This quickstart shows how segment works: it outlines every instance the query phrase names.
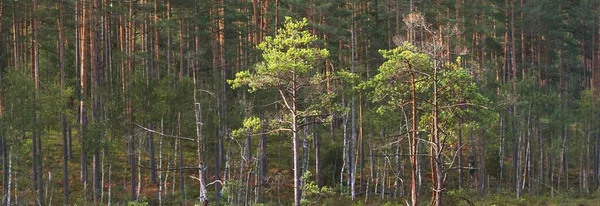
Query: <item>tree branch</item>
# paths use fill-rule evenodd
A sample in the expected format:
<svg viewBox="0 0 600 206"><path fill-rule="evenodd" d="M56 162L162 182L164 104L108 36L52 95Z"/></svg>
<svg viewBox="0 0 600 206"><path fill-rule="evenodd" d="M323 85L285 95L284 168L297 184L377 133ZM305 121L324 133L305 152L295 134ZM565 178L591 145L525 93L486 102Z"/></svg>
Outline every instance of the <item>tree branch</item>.
<svg viewBox="0 0 600 206"><path fill-rule="evenodd" d="M138 124L134 122L133 123L133 124L140 128L149 132L150 132L161 135L161 136L174 138L184 140L192 141L194 142L198 142L198 140L191 138L178 136L165 134L151 129L145 127Z"/></svg>

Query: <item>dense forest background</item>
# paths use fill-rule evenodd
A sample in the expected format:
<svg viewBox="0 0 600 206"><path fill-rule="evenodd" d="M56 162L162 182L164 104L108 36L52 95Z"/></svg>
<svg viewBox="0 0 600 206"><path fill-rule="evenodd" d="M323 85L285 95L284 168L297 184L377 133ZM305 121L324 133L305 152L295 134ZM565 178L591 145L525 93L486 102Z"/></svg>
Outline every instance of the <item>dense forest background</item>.
<svg viewBox="0 0 600 206"><path fill-rule="evenodd" d="M417 205L454 205L499 199L485 197L515 198L516 203L531 202L535 197L597 198L600 180L600 2L593 0L451 0L304 0L148 0L126 1L90 0L12 1L0 1L0 152L2 168L2 205L105 204L175 205L192 204L343 204L347 201L377 204L388 202Z"/></svg>

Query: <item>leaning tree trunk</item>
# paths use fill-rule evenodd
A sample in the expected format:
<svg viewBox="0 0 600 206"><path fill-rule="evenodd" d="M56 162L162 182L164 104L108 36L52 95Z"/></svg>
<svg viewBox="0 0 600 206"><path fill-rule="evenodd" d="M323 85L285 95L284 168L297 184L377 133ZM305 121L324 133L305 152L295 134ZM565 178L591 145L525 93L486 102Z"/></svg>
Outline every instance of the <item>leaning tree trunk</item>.
<svg viewBox="0 0 600 206"><path fill-rule="evenodd" d="M197 147L198 175L199 187L200 185L199 192L199 200L204 206L208 205L208 197L205 182L204 166L202 150L203 145L202 138L202 111L201 104L198 102L197 93L198 92L196 78L196 69L194 69L193 72L194 92L193 96L194 100L194 105L196 125L196 132L197 140L196 138Z"/></svg>

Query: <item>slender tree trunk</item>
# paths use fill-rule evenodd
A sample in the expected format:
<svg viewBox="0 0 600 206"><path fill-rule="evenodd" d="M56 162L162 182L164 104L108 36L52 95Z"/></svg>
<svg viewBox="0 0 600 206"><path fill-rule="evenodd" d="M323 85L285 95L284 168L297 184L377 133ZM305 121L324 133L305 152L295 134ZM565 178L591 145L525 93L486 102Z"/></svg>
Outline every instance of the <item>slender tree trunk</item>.
<svg viewBox="0 0 600 206"><path fill-rule="evenodd" d="M463 187L463 170L462 168L464 164L463 161L463 147L462 149L463 143L462 123L462 119L459 119L458 122L458 167L458 179L459 189L462 189Z"/></svg>
<svg viewBox="0 0 600 206"><path fill-rule="evenodd" d="M301 164L301 175L303 176L308 170L309 149L308 142L308 130L307 126L301 127L302 131L302 136L301 134L302 141L302 145ZM304 190L306 189L306 182L307 180L302 179L301 185L301 189ZM305 124L306 123L310 121L313 121L308 118L304 117L303 119Z"/></svg>
<svg viewBox="0 0 600 206"><path fill-rule="evenodd" d="M510 57L511 71L512 89L513 95L517 95L516 87L517 75L516 61L515 30L515 0L510 0L510 8L511 6L510 15ZM514 163L515 186L515 190L517 198L519 198L521 193L520 188L520 178L519 180L520 163L519 165L521 148L522 134L521 130L519 128L518 133L518 139L515 146L516 151L515 152ZM516 129L514 125L515 124L514 120L517 116L517 109L516 105L513 105L513 114L514 118L512 119L513 130Z"/></svg>
<svg viewBox="0 0 600 206"><path fill-rule="evenodd" d="M360 163L360 187L359 192L365 192L364 188L365 180L365 176L364 172L365 164L364 145L363 132L363 109L362 96L362 92L359 97L359 143Z"/></svg>
<svg viewBox="0 0 600 206"><path fill-rule="evenodd" d="M348 160L349 164L348 167L349 171L348 171L350 182L350 187L351 199L354 200L356 195L355 179L355 170L356 166L354 162L356 154L355 143L357 138L356 115L356 95L352 93L351 100L351 136L348 147L349 151ZM356 47L355 43L356 39L354 28L355 24L354 16L356 15L353 11L352 15L351 30L351 72L355 74L355 65ZM356 5L353 4L353 10Z"/></svg>
<svg viewBox="0 0 600 206"><path fill-rule="evenodd" d="M91 80L92 88L91 92L92 100L92 117L94 122L98 124L101 120L101 113L100 115L101 103L98 92L102 86L102 77L104 61L103 53L100 51L103 39L102 40L101 30L98 28L101 24L101 16L96 13L92 14L93 11L101 11L100 0L93 0L91 16L92 16L90 28L90 49L91 69ZM101 148L100 146L103 140L103 135L101 135L94 140L94 145L93 149L94 153L93 160L94 158L93 175L93 185L94 189L93 193L94 197L94 202L98 203L100 201L101 185L100 177L102 167L100 153Z"/></svg>
<svg viewBox="0 0 600 206"><path fill-rule="evenodd" d="M10 205L10 176L9 163L10 161L8 157L6 142L6 138L7 138L3 130L0 134L2 151L3 167L3 171L2 169L3 175L3 192L2 205L5 206ZM0 114L4 113L0 109ZM1 104L0 102L0 106L1 108Z"/></svg>
<svg viewBox="0 0 600 206"><path fill-rule="evenodd" d="M440 139L439 133L438 104L438 70L441 66L441 62L436 62L436 65L434 65L434 69L433 82L434 80L433 89L434 92L433 97L433 126L433 140L435 168L436 185L435 186L435 200L434 202L436 206L439 206L443 204L442 201L444 174L442 151L443 144Z"/></svg>
<svg viewBox="0 0 600 206"><path fill-rule="evenodd" d="M37 148L37 140L36 135L37 133L34 127L34 131L32 135L32 172L33 190L38 190L39 187L37 179L38 177L38 167L37 169L38 164L37 157L38 159ZM36 72L35 63L31 61L31 69L32 79L34 79L34 84L37 84L37 79L35 75L37 71ZM31 44L31 54L32 58L35 55L35 51L34 46L36 42L32 39ZM33 125L37 125L37 116L36 118L37 111L35 115L34 113L33 121ZM31 25L35 21L33 17L31 17ZM35 32L35 26L32 26L32 32ZM31 14L33 16L35 10L32 9ZM37 93L37 86L36 88L36 95Z"/></svg>
<svg viewBox="0 0 600 206"><path fill-rule="evenodd" d="M135 143L134 136L130 134L129 137L129 152L128 150L131 171L130 178L130 182L131 192L130 190L131 200L133 201L137 200L136 186L137 180L136 173L137 169L137 165L135 156Z"/></svg>
<svg viewBox="0 0 600 206"><path fill-rule="evenodd" d="M312 127L313 133L315 152L315 181L319 190L322 186L322 183L321 178L322 174L321 173L321 138L320 134L318 130L318 125L317 127L316 125Z"/></svg>
<svg viewBox="0 0 600 206"><path fill-rule="evenodd" d="M66 122L67 126L67 131L68 137L67 135L68 141L68 160L72 160L74 158L73 154L72 134L72 128L69 123L69 121ZM69 109L73 110L73 105L74 105L72 101L71 102L67 104L69 104Z"/></svg>
<svg viewBox="0 0 600 206"><path fill-rule="evenodd" d="M417 184L417 176L419 164L418 149L419 139L418 141L417 124L418 121L417 110L416 82L415 75L410 64L409 65L411 83L412 91L411 100L412 104L411 105L412 113L411 144L410 158L411 160L411 197L412 205L419 205L418 197Z"/></svg>
<svg viewBox="0 0 600 206"><path fill-rule="evenodd" d="M104 184L105 182L105 167L104 169L105 161L105 156L106 150L107 149L103 148L101 154L101 161L100 166L101 164L101 178L100 183ZM104 197L104 187L105 186L101 185L100 196L100 203L103 203Z"/></svg>
<svg viewBox="0 0 600 206"><path fill-rule="evenodd" d="M194 105L196 125L197 147L198 174L198 179L200 188L199 191L199 200L204 206L208 206L208 197L205 182L205 176L204 171L205 173L203 158L202 149L203 145L202 130L202 110L201 105L198 100L197 96L198 88L197 90L196 68L194 68L193 72L194 92L193 96L194 100Z"/></svg>
<svg viewBox="0 0 600 206"><path fill-rule="evenodd" d="M293 161L294 183L294 200L295 206L300 206L301 195L302 193L300 186L301 180L301 175L299 156L299 151L298 139L299 141L298 132L298 128L299 130L297 119L298 121L297 106L297 90L298 88L296 75L293 75L292 80L292 88L293 88L291 101L292 123L292 129L293 135L292 139Z"/></svg>
<svg viewBox="0 0 600 206"><path fill-rule="evenodd" d="M4 130L0 130L0 150L2 157L2 164L3 182L2 180L3 189L2 206L10 205L10 177L9 162L7 150L6 132ZM4 50L0 50L0 118L2 118L4 114L4 102L3 97L4 95L2 82L4 78L2 71L4 67ZM0 39L3 39L4 36L2 31L2 21L4 16L3 13L4 7L4 3L0 1ZM3 48L5 42L0 42L0 48Z"/></svg>
<svg viewBox="0 0 600 206"><path fill-rule="evenodd" d="M586 126L587 127L586 138L586 143L585 150L586 154L584 160L585 158L585 163L583 175L583 181L584 189L586 194L589 194L589 176L588 178L590 167L590 158L591 138L590 125L588 122Z"/></svg>
<svg viewBox="0 0 600 206"><path fill-rule="evenodd" d="M163 193L167 188L163 187L162 180L162 176L163 166L162 162L163 142L163 137L162 132L164 132L164 121L162 117L161 116L160 128L161 134L159 138L158 159L158 169L159 167L158 174L158 189L157 193L159 205L160 206L162 205L163 197L162 199Z"/></svg>
<svg viewBox="0 0 600 206"><path fill-rule="evenodd" d="M349 121L349 115L346 113L342 115L343 117L343 148L342 165L340 175L340 193L343 191L344 187L343 185L344 181L344 173L347 166L349 153L349 149L348 145L349 141L348 133ZM347 106L346 97L342 95L342 105ZM349 186L349 181L350 179L348 177L346 185Z"/></svg>
<svg viewBox="0 0 600 206"><path fill-rule="evenodd" d="M267 165L267 130L268 130L266 121L263 121L261 125L261 136L260 143L259 170L259 179L258 184L260 184L259 190L260 190L258 198L260 202L262 198L262 190L264 190L267 179L268 170Z"/></svg>
<svg viewBox="0 0 600 206"><path fill-rule="evenodd" d="M381 173L382 173L381 184L381 188L380 197L382 201L385 197L386 189L386 184L387 166L388 160L386 157L383 162L383 167Z"/></svg>
<svg viewBox="0 0 600 206"><path fill-rule="evenodd" d="M183 146L182 142L183 143L181 139L178 140L179 144L179 147L177 151L178 153L179 172L180 192L184 197L184 200L186 200L185 182L184 175L184 169ZM181 130L182 130L181 126L182 126L181 120L182 112L178 112L178 136L182 136Z"/></svg>
<svg viewBox="0 0 600 206"><path fill-rule="evenodd" d="M9 206L11 205L11 190L12 172L12 146L10 146L8 154L8 168L7 173L8 171L8 183L6 187L5 186L5 190L7 190L6 197L7 201L4 203ZM16 177L15 180L15 193L17 190L16 181ZM15 203L17 203L16 199L17 199L15 194Z"/></svg>
<svg viewBox="0 0 600 206"><path fill-rule="evenodd" d="M156 173L156 164L155 157L154 138L154 133L152 132L148 132L147 135L148 146L149 148L150 163L151 183L154 184L158 184ZM149 123L149 126L148 126L150 130L154 130L154 125L153 123Z"/></svg>
<svg viewBox="0 0 600 206"><path fill-rule="evenodd" d="M87 164L87 153L88 145L85 138L86 132L87 123L86 104L85 106L87 85L86 80L86 56L87 40L86 40L89 35L86 34L87 28L87 11L85 2L79 2L78 10L80 11L80 18L79 39L78 48L79 46L79 69L80 93L79 116L80 130L79 128L81 151L81 175L81 180L83 184L84 190L83 195L85 200L86 195L88 175Z"/></svg>
<svg viewBox="0 0 600 206"><path fill-rule="evenodd" d="M107 205L110 206L112 202L111 200L112 194L112 184L111 177L112 165L111 156L109 153L108 162L108 179L107 198Z"/></svg>
<svg viewBox="0 0 600 206"><path fill-rule="evenodd" d="M14 201L15 205L19 205L18 196L19 198L18 191L19 191L18 186L18 172L16 169L12 175L14 175L14 183L15 199ZM9 170L13 169L10 163L12 163L12 145L10 149L9 158L10 162L9 163ZM19 165L17 164L19 163L15 162L15 168Z"/></svg>
<svg viewBox="0 0 600 206"><path fill-rule="evenodd" d="M179 22L179 71L178 76L180 80L182 80L184 75L184 70L185 66L184 59L184 29L183 31L184 25L183 17L180 17Z"/></svg>
<svg viewBox="0 0 600 206"><path fill-rule="evenodd" d="M69 199L68 162L69 157L68 148L67 117L66 115L61 113L60 116L61 122L61 126L63 145L62 147L63 151L63 181L64 203L65 205L69 205ZM58 23L59 41L58 39L59 51L59 57L61 89L61 93L64 93L65 85L65 74L64 45L63 22L63 8L64 0L61 0L57 5L59 12Z"/></svg>
<svg viewBox="0 0 600 206"><path fill-rule="evenodd" d="M136 190L136 197L139 197L142 189L141 185L142 179L141 173L141 169L137 169L137 178L136 185L137 183ZM137 163L141 162L141 147L138 147L136 153L137 161L136 161ZM142 145L142 138L138 139L138 145Z"/></svg>
<svg viewBox="0 0 600 206"><path fill-rule="evenodd" d="M171 26L168 26L167 29L167 55L166 53L167 59L167 74L170 75L172 71L171 70L172 55L171 48L172 41L171 30ZM172 14L171 0L167 0L166 2L167 12L167 20L170 21L171 19Z"/></svg>
<svg viewBox="0 0 600 206"><path fill-rule="evenodd" d="M138 196L137 195L137 163L135 142L136 142L132 124L133 118L133 111L132 98L129 94L130 89L125 83L125 75L122 77L124 82L123 86L126 97L126 104L128 119L130 122L127 129L128 131L129 148L130 178L130 190L131 201L136 201ZM135 23L133 17L134 10L133 5L133 1L129 1L129 9L127 26L126 30L127 46L126 52L127 60L127 74L129 78L133 78L133 72L135 61L134 55L135 45Z"/></svg>
<svg viewBox="0 0 600 206"><path fill-rule="evenodd" d="M224 157L223 150L223 137L220 135L221 133L217 131L217 143L215 144L216 148L215 167L215 202L218 202L220 198L220 192L221 182L220 184L221 178L221 166L223 162L223 155Z"/></svg>
<svg viewBox="0 0 600 206"><path fill-rule="evenodd" d="M501 189L503 188L504 174L504 160L505 150L504 152L505 146L505 126L504 122L505 122L504 116L501 111L500 118L500 138L499 157L499 181L498 188Z"/></svg>
<svg viewBox="0 0 600 206"><path fill-rule="evenodd" d="M37 13L38 5L38 0L33 0L32 13L31 27L32 31L32 43L31 47L32 51L32 64L34 84L35 88L34 99L35 110L34 125L39 125L39 112L37 106L40 94L39 89L40 80L39 59L38 25L38 20L35 14ZM33 179L37 180L37 188L39 193L38 198L38 204L45 205L44 196L43 178L42 151L41 128L35 128L32 137L34 139L33 144L34 168L36 177Z"/></svg>

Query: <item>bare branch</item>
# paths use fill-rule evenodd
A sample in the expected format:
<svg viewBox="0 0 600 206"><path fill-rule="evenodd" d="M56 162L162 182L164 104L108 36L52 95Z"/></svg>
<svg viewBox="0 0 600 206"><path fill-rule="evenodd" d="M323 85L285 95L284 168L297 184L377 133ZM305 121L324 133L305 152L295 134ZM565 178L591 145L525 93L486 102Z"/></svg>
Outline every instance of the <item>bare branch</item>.
<svg viewBox="0 0 600 206"><path fill-rule="evenodd" d="M140 125L134 122L133 124L140 128L149 132L150 132L161 135L161 136L174 138L178 139L191 141L196 142L198 142L198 140L191 138L179 136L166 134L150 129Z"/></svg>
<svg viewBox="0 0 600 206"><path fill-rule="evenodd" d="M191 167L183 167L179 168L154 168L154 170L161 171L171 171L188 170L194 170L203 169L205 168ZM140 168L148 170L152 169L152 168L145 166L144 166L140 164L136 164L137 167Z"/></svg>
<svg viewBox="0 0 600 206"><path fill-rule="evenodd" d="M473 104L469 103L458 103L460 104L448 105L440 108L446 109L444 108L448 108L464 106L469 106L478 107L486 110L490 110L490 108L482 105Z"/></svg>
<svg viewBox="0 0 600 206"><path fill-rule="evenodd" d="M279 92L282 98L282 100L284 103L287 109L291 111L293 113L292 109L287 101L287 98L286 100L285 95L281 89L278 89Z"/></svg>

